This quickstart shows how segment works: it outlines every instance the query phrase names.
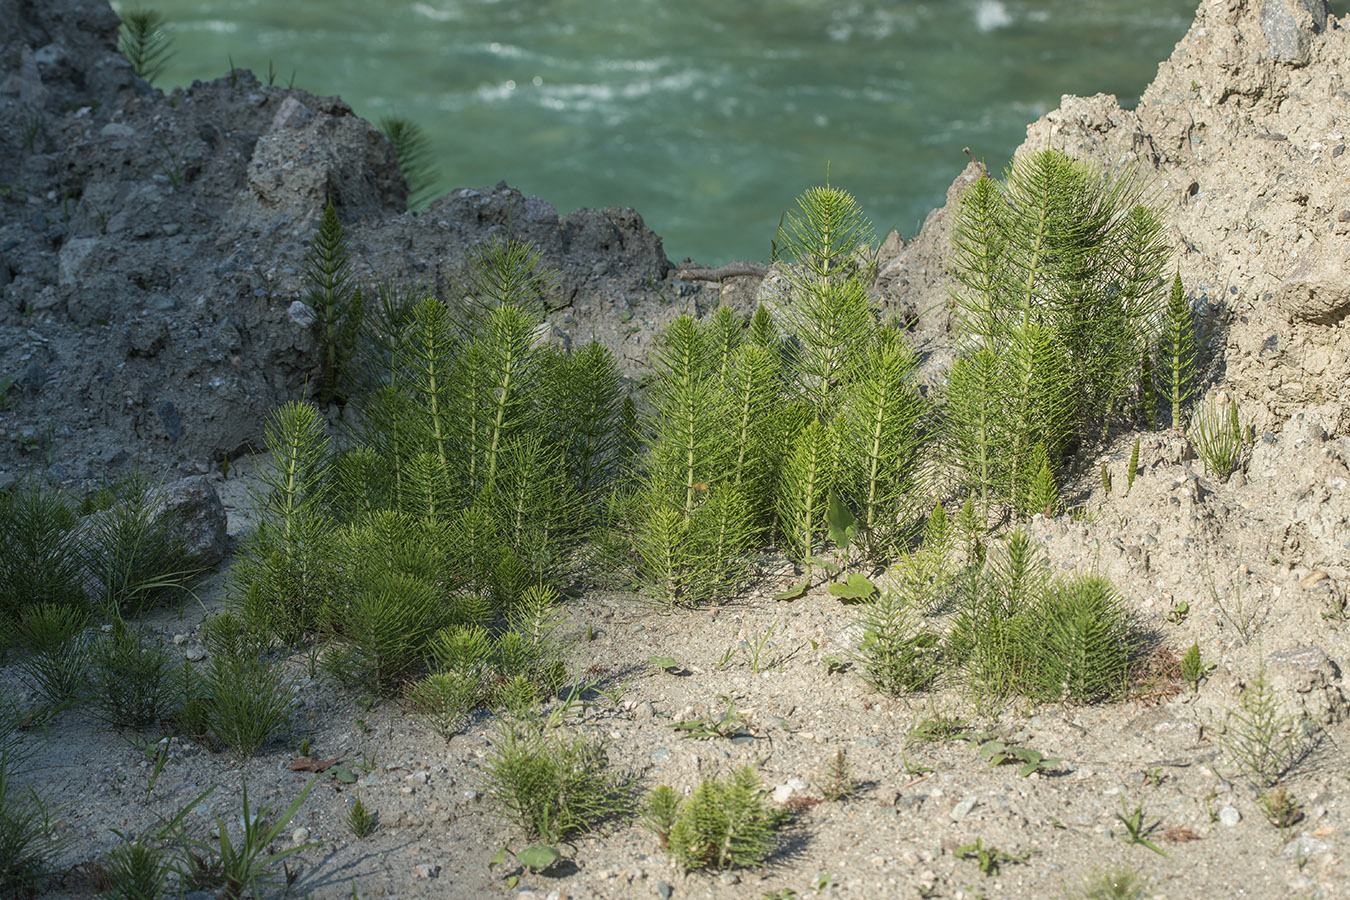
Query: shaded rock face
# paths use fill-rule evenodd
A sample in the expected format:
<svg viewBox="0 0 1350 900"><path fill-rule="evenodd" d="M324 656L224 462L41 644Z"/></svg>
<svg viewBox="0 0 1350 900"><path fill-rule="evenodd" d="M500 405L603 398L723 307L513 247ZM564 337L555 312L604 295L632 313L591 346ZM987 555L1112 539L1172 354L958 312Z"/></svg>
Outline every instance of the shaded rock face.
<svg viewBox="0 0 1350 900"><path fill-rule="evenodd" d="M136 77L116 49L117 17L104 0L0 1L0 322L0 377L23 378L0 413L0 484L37 469L59 479L99 479L138 462L201 471L261 443L263 417L282 400L306 395L318 381L313 319L291 313L305 299L304 256L325 204L331 198L345 227L361 280L407 280L441 293L451 291L466 253L485 242L516 236L534 242L559 277L546 301L554 329L567 341L601 339L615 349L626 373L638 370L655 327L677 313L716 302L716 291L674 281L660 240L632 209L578 210L562 217L546 202L506 187L456 191L416 218L404 213L408 191L388 141L339 99L265 86L243 69L165 96Z"/></svg>
<svg viewBox="0 0 1350 900"><path fill-rule="evenodd" d="M1350 33L1321 0L1207 0L1199 5L1195 21L1133 111L1122 109L1113 96L1064 97L1059 108L1031 124L1019 153L1053 147L1108 168L1134 166L1150 177L1150 193L1163 208L1189 300L1200 317L1209 365L1207 385L1222 378L1260 434L1300 414L1335 436L1350 430L1350 341L1343 339L1350 308L1350 125ZM949 326L944 305L951 283L943 268L950 243L950 213L961 191L979 172L972 165L953 183L946 207L933 212L898 264L884 268L897 301L925 313L920 326L940 332Z"/></svg>

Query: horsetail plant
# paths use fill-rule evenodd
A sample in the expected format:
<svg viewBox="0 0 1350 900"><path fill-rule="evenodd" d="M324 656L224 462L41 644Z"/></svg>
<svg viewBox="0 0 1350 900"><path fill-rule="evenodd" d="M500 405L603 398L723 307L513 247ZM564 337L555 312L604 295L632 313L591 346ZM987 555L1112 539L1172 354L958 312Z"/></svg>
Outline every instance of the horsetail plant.
<svg viewBox="0 0 1350 900"><path fill-rule="evenodd" d="M363 311L362 290L353 281L352 261L343 229L331 199L326 207L306 258L306 279L310 287L305 300L315 312L321 358L321 376L317 398L322 405L343 397L344 384L348 378L348 370L360 333Z"/></svg>
<svg viewBox="0 0 1350 900"><path fill-rule="evenodd" d="M1043 444L1053 474L1076 432L1093 419L1106 427L1135 386L1138 361L1151 340L1159 304L1156 290L1165 249L1157 212L1140 202L1143 187L1131 176L1110 177L1055 150L1018 157L1000 184L984 175L963 194L953 232L954 318L963 352L951 369L947 394L947 435L953 458L969 490L979 495L984 516L1003 506L1019 516L1038 511L1029 498L1041 469L1031 461L1034 445Z"/></svg>
<svg viewBox="0 0 1350 900"><path fill-rule="evenodd" d="M164 29L166 20L163 14L155 10L139 9L124 12L118 32L118 50L130 63L135 74L152 85L162 74L172 54L170 47L171 41Z"/></svg>
<svg viewBox="0 0 1350 900"><path fill-rule="evenodd" d="M399 116L387 116L380 120L379 127L394 149L399 168L408 186L407 211L417 213L425 210L436 191L440 176L431 158L431 147L424 131L417 123Z"/></svg>
<svg viewBox="0 0 1350 900"><path fill-rule="evenodd" d="M1182 428L1185 420L1182 413L1183 403L1190 398L1193 388L1194 367L1197 353L1195 339L1193 314L1185 296L1179 270L1173 280L1166 310L1162 350L1164 365L1164 375L1169 392L1173 428Z"/></svg>

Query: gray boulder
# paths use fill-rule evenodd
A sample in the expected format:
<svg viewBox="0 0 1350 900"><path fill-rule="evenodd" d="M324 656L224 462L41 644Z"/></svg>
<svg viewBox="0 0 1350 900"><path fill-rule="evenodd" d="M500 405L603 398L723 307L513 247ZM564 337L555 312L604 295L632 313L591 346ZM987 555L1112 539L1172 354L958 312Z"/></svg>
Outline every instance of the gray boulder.
<svg viewBox="0 0 1350 900"><path fill-rule="evenodd" d="M1326 0L1263 0L1260 12L1261 27L1268 44L1269 54L1272 58L1295 65L1304 65L1308 63L1312 36L1325 30L1330 9Z"/></svg>
<svg viewBox="0 0 1350 900"><path fill-rule="evenodd" d="M219 496L209 479L203 476L192 476L170 483L163 488L152 510L152 516L157 519L169 515L177 517L194 558L200 565L211 566L221 561L228 550L227 517Z"/></svg>

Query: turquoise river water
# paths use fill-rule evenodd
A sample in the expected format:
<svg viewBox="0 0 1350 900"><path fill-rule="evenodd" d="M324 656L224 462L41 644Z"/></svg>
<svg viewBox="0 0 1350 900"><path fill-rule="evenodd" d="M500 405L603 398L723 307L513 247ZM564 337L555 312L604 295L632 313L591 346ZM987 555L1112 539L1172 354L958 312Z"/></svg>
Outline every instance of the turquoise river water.
<svg viewBox="0 0 1350 900"><path fill-rule="evenodd" d="M567 211L578 206L633 205L665 240L667 256L713 263L767 256L780 215L804 188L829 180L855 193L881 233L896 226L908 239L966 162L963 146L1001 170L1032 120L1058 104L1061 94L1114 93L1131 106L1189 26L1197 0L480 0L146 0L167 17L176 53L157 85L164 88L225 75L229 58L259 74L321 94L338 94L372 122L392 113L420 123L434 146L444 187L485 186L504 180Z"/></svg>

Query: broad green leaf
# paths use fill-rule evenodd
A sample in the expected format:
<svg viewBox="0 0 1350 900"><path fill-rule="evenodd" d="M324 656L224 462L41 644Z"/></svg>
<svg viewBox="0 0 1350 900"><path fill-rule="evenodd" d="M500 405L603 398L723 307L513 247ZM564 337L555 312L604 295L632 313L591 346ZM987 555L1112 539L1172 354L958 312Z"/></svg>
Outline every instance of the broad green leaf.
<svg viewBox="0 0 1350 900"><path fill-rule="evenodd" d="M516 861L522 865L535 871L545 870L561 859L562 855L559 850L552 846L539 844L528 847L516 854Z"/></svg>
<svg viewBox="0 0 1350 900"><path fill-rule="evenodd" d="M842 550L846 550L857 533L857 520L853 513L839 498L835 492L831 491L829 498L829 505L827 515L827 521L829 528L829 538Z"/></svg>
<svg viewBox="0 0 1350 900"><path fill-rule="evenodd" d="M864 600L876 593L876 587L867 577L855 572L849 574L845 582L830 585L828 589L829 593L844 600Z"/></svg>
<svg viewBox="0 0 1350 900"><path fill-rule="evenodd" d="M509 849L504 845L492 858L488 864L488 869L491 870L496 866L504 863Z"/></svg>
<svg viewBox="0 0 1350 900"><path fill-rule="evenodd" d="M794 600L804 595L808 588L808 582L802 582L774 595L772 599L776 601L787 601Z"/></svg>

